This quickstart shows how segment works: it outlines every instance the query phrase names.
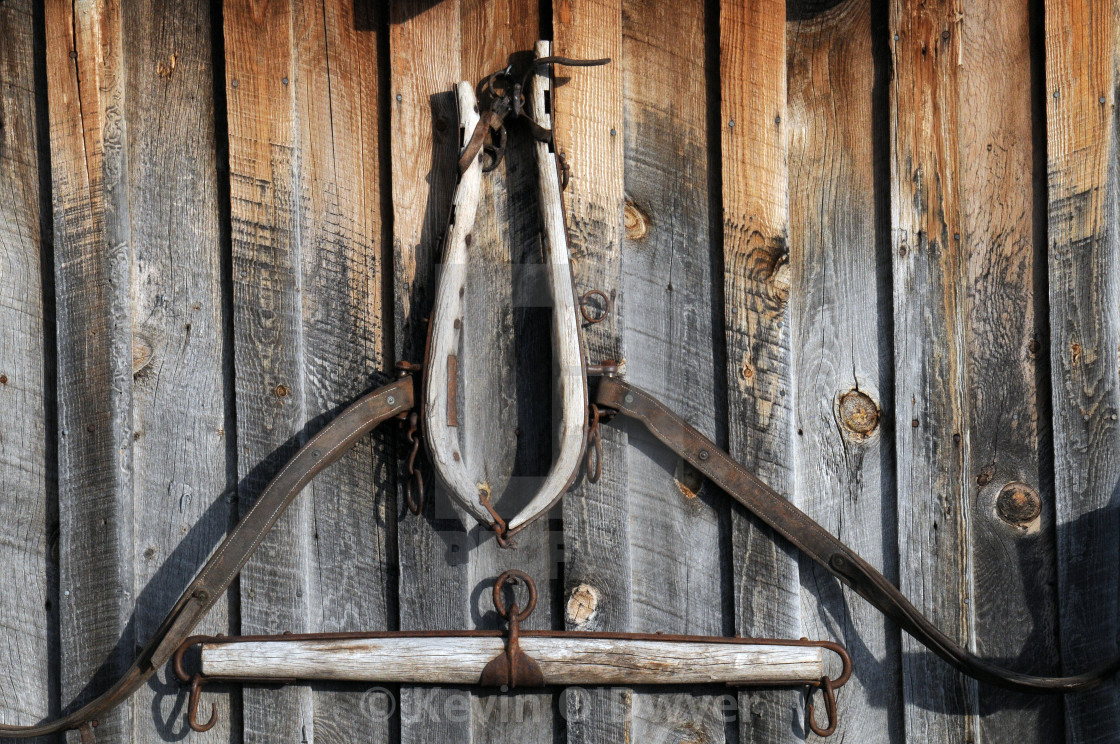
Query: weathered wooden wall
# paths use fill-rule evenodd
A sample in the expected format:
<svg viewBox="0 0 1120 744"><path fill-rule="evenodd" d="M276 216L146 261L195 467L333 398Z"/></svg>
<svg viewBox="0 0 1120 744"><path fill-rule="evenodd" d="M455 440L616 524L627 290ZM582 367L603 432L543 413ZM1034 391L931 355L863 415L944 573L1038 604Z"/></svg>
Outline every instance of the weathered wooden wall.
<svg viewBox="0 0 1120 744"><path fill-rule="evenodd" d="M607 321L583 328L592 363L611 359L879 567L945 630L987 657L1030 672L1076 671L1117 650L1120 633L1120 134L1117 130L1119 0L820 1L804 0L396 0L129 2L0 0L0 629L0 721L26 724L91 696L121 672L218 541L288 455L346 401L388 379L395 359L420 360L459 137L451 85L480 78L545 37L564 55L614 58L609 67L564 72L554 98L558 141L572 168L566 199L576 291L603 290L613 302ZM579 480L562 504L505 550L437 491L420 518L403 509L396 431L373 434L306 490L202 628L227 633L495 627L485 599L494 577L509 566L529 571L547 596L531 620L536 627L836 638L852 650L856 676L840 693L840 742L1120 742L1120 691L1115 684L1064 700L1008 694L957 675L639 431L607 426L601 482ZM456 689L312 685L212 693L221 723L205 735L185 731L183 694L166 670L97 728L102 741L313 742L789 742L805 740L803 692L709 688L560 690L511 698ZM526 286L540 257L534 167L523 139L486 183L475 231L464 364L491 392L488 418L464 423L504 512L546 471L550 454L548 310Z"/></svg>

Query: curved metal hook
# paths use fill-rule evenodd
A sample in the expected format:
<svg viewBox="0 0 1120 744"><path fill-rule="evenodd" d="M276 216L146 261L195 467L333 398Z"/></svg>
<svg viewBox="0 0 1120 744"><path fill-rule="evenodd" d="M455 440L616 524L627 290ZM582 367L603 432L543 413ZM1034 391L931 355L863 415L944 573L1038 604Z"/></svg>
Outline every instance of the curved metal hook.
<svg viewBox="0 0 1120 744"><path fill-rule="evenodd" d="M210 717L206 723L200 724L197 719L198 708L200 700L201 689L205 681L203 675L199 673L192 678L189 696L188 711L188 723L191 729L200 733L210 730L217 722L217 716L216 703L212 703Z"/></svg>
<svg viewBox="0 0 1120 744"><path fill-rule="evenodd" d="M812 701L812 686L806 704L806 714L809 728L817 735L821 737L827 737L834 733L838 724L834 682L826 676L821 679L819 686L823 691L826 714L826 727L821 727L817 725L814 714L814 707Z"/></svg>

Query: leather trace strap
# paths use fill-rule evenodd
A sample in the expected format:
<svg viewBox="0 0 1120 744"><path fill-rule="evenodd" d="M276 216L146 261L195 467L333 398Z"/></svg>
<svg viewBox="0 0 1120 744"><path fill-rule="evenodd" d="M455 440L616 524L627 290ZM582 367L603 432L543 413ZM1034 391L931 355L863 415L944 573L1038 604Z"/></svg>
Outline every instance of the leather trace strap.
<svg viewBox="0 0 1120 744"><path fill-rule="evenodd" d="M617 378L603 378L598 386L597 405L643 424L652 434L805 554L849 586L912 636L961 672L991 685L1026 693L1069 693L1090 689L1110 679L1120 668L1120 655L1089 671L1075 675L1054 677L1029 675L1006 669L979 658L946 635L909 602L903 594L878 571L847 546L731 457L688 423L670 411L652 395Z"/></svg>
<svg viewBox="0 0 1120 744"><path fill-rule="evenodd" d="M0 725L0 738L30 738L75 729L80 730L82 743L93 741L93 727L99 717L122 702L141 686L167 661L224 592L297 494L322 470L336 461L363 436L381 423L413 408L414 401L412 377L406 376L361 398L343 411L304 444L263 490L252 506L216 550L176 603L171 611L128 670L110 689L77 710L50 721L28 726Z"/></svg>

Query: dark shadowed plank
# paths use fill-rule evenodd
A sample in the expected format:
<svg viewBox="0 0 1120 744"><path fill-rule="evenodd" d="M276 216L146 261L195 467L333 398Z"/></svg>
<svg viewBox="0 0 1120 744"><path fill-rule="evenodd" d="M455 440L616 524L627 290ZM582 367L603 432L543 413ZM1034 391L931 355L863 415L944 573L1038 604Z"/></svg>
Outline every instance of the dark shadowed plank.
<svg viewBox="0 0 1120 744"><path fill-rule="evenodd" d="M381 304L381 230L378 147L376 20L371 9L342 1L313 5L298 3L226 9L225 16L230 147L238 421L244 507L248 505L287 454L351 399L384 380L377 375L384 367ZM393 590L395 467L376 435L365 439L309 487L247 565L241 584L242 632L373 630L388 627L387 607ZM352 741L358 738L387 739L391 724L354 688L319 686L245 691L244 733L246 741Z"/></svg>
<svg viewBox="0 0 1120 744"><path fill-rule="evenodd" d="M474 226L465 300L464 330L460 364L465 400L460 419L460 438L465 463L473 469L475 482L490 485L497 510L509 520L529 499L548 472L558 442L552 440L559 418L550 393L554 379L550 349L550 301L542 267L537 177L533 143L524 127L510 124L511 141L499 169L483 176L481 198ZM551 577L549 519L543 518L516 535L514 549L502 549L487 528L471 523L470 582L474 626L495 628L500 622L488 598L495 578L506 569L517 568L531 574L543 598L526 625L530 628L552 628ZM512 52L533 53L539 27L538 4L527 0L496 0L484 3L462 2L460 9L460 75L473 83L508 64ZM551 693L520 693L513 701L477 692L473 697L474 742L552 742L553 708ZM479 408L466 405L471 398L482 404Z"/></svg>
<svg viewBox="0 0 1120 744"><path fill-rule="evenodd" d="M958 8L951 3L929 6L909 0L895 0L890 8L894 73L891 95L892 160L892 229L894 304L895 391L900 587L916 606L951 637L966 646L970 635L972 590L970 571L971 514L967 478L970 409L967 397L966 365L967 361L966 270L960 211L959 91L961 40ZM975 740L976 687L905 635L902 642L906 733L913 740L951 743Z"/></svg>
<svg viewBox="0 0 1120 744"><path fill-rule="evenodd" d="M612 58L610 65L585 71L560 69L558 77L571 79L553 90L554 118L558 147L571 167L570 182L564 195L570 245L578 296L595 289L605 293L611 301L610 315L599 324L581 323L586 352L592 364L608 360L622 361L623 300L620 293L621 247L624 230L624 180L622 86L622 1L576 2L565 0L553 4L554 54L577 58ZM618 426L602 426L603 471L599 483L591 484L584 479L564 497L564 577L562 600L565 627L570 630L625 631L631 627L631 581L626 433ZM613 690L589 688L570 691L563 701L568 742L622 741L626 737L629 693Z"/></svg>
<svg viewBox="0 0 1120 744"><path fill-rule="evenodd" d="M1042 459L1048 457L1048 401L1040 395L1040 376L1035 267L1043 265L1044 233L1037 209L1044 196L1034 189L1032 115L1031 16L1029 6L1012 0L986 0L966 6L959 30L961 36L960 101L998 101L999 105L962 105L960 119L960 233L966 262L967 299L958 312L967 314L967 403L971 409L966 442L968 465L967 493L970 500L974 634L977 652L1020 671L1056 673L1059 660L1055 579L1053 500ZM978 733L984 742L1055 742L1063 739L1061 700L1051 697L1036 698L980 686ZM1030 512L1034 503L1044 507L1038 516Z"/></svg>
<svg viewBox="0 0 1120 744"><path fill-rule="evenodd" d="M46 8L47 67L49 90L57 301L58 383L61 680L63 705L77 698L86 699L117 676L129 662L137 638L129 620L135 586L133 542L132 270L126 181L124 72L119 9L53 3ZM120 740L130 739L132 707L126 705L103 718L101 731L104 737Z"/></svg>
<svg viewBox="0 0 1120 744"><path fill-rule="evenodd" d="M789 301L790 285L787 135L786 9L784 3L763 0L744 4L728 0L720 4L720 59L724 288L728 440L731 454L785 496L792 497L793 479ZM739 509L732 509L732 551L734 572L735 630L742 635L799 638L801 626L796 558L787 544L777 541L773 532ZM740 693L739 733L742 742L793 741L803 724L800 697L793 691L744 691Z"/></svg>
<svg viewBox="0 0 1120 744"><path fill-rule="evenodd" d="M1120 589L1115 568L1120 560L1120 446L1118 356L1120 345L1120 247L1118 243L1116 89L1120 6L1108 0L1057 0L1046 3L1046 81L1049 241L1049 288L1055 465L1055 485L1063 666L1069 672L1082 670L1117 652L1117 629L1120 624ZM1069 742L1116 742L1120 698L1115 681L1097 691L1065 700Z"/></svg>
<svg viewBox="0 0 1120 744"><path fill-rule="evenodd" d="M621 286L626 306L624 351L627 378L658 396L664 403L709 436L722 439L714 357L713 298L709 211L709 167L706 137L705 8L701 2L676 3L626 2L623 6L623 100L626 195L645 230L633 230L624 238ZM719 634L724 632L723 589L726 577L721 552L720 514L727 509L725 499L646 432L630 429L627 472L632 583L632 630L652 632ZM691 690L679 693L633 692L632 741L697 740L720 743L725 734L723 690Z"/></svg>
<svg viewBox="0 0 1120 744"><path fill-rule="evenodd" d="M796 495L800 507L889 576L897 575L894 489L887 485L892 474L892 432L884 424L881 407L892 381L882 361L890 351L889 326L882 323L876 233L875 154L873 150L873 87L876 81L872 50L871 4L865 0L849 0L817 14L809 3L792 13L788 29L788 100L792 348L796 391ZM880 613L813 564L802 561L802 619L804 636L832 639L845 644L852 656L856 675L838 695L843 712L835 737L863 742L903 742L898 631Z"/></svg>
<svg viewBox="0 0 1120 744"><path fill-rule="evenodd" d="M49 540L57 519L51 459L54 445L49 441L53 391L48 385L54 361L46 330L44 284L44 256L50 249L41 221L40 182L50 179L50 173L39 173L39 138L37 124L33 10L31 1L0 4L0 115L0 404L5 423L0 439L0 561L6 578L0 582L0 631L8 640L0 651L0 721L9 724L31 724L49 713L56 702L57 649L52 649L57 604L56 567Z"/></svg>

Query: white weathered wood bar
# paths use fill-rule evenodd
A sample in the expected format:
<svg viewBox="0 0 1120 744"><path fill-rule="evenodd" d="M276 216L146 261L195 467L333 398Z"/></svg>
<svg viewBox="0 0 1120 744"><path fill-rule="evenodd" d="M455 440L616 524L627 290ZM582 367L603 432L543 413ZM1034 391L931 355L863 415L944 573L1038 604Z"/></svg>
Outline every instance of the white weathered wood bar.
<svg viewBox="0 0 1120 744"><path fill-rule="evenodd" d="M696 684L713 683L760 686L806 684L819 681L824 673L823 653L820 647L767 644L742 644L581 638L521 637L520 648L538 663L547 684L572 685ZM504 638L455 636L431 638L358 638L326 640L248 641L204 644L200 655L205 676L228 678L328 680L417 684L476 684L485 666L505 649Z"/></svg>

